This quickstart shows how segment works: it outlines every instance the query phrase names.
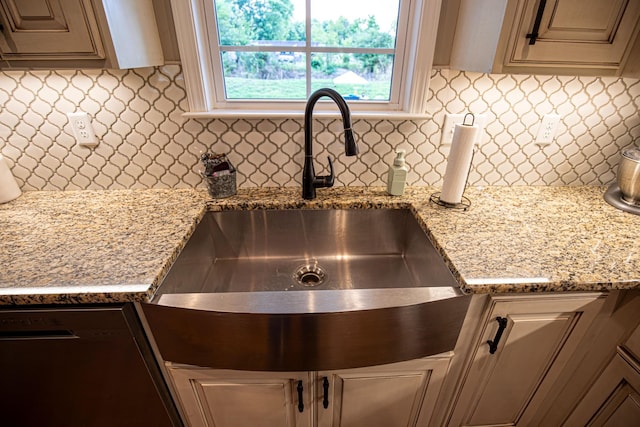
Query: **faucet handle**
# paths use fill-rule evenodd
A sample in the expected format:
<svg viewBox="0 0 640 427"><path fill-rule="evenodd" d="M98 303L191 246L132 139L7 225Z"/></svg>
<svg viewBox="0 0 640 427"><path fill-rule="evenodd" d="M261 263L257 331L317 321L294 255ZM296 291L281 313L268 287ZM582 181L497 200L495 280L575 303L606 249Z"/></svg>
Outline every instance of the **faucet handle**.
<svg viewBox="0 0 640 427"><path fill-rule="evenodd" d="M329 169L331 174L324 176L315 176L314 179L313 185L315 188L326 187L332 187L334 184L334 170L331 158L327 155Z"/></svg>

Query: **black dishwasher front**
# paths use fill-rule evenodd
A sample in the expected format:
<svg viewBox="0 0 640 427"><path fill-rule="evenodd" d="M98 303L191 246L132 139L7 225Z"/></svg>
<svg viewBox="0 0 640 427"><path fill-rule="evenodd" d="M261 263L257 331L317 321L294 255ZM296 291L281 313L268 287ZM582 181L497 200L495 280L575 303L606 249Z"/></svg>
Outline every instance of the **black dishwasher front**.
<svg viewBox="0 0 640 427"><path fill-rule="evenodd" d="M0 309L0 425L16 427L27 426L102 426L109 427L136 426L172 427L182 425L176 409L171 399L132 305L120 305L73 307L33 307Z"/></svg>

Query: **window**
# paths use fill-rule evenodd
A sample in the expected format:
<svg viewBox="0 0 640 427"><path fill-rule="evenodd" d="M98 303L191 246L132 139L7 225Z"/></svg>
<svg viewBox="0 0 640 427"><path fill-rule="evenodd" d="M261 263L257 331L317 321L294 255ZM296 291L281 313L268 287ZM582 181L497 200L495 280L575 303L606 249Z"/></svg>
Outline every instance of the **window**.
<svg viewBox="0 0 640 427"><path fill-rule="evenodd" d="M207 13L212 59L218 78L215 83L219 101L242 100L306 100L313 90L323 87L333 87L344 96L354 101L367 100L388 102L398 94L391 95L393 68L401 66L405 28L398 28L400 0L215 0ZM407 19L403 18L399 22L406 23Z"/></svg>
<svg viewBox="0 0 640 427"><path fill-rule="evenodd" d="M353 111L397 113L424 115L424 102L435 42L440 0L173 0L172 4L192 115L239 115L302 111L304 102L313 91L322 87L332 87L348 99Z"/></svg>

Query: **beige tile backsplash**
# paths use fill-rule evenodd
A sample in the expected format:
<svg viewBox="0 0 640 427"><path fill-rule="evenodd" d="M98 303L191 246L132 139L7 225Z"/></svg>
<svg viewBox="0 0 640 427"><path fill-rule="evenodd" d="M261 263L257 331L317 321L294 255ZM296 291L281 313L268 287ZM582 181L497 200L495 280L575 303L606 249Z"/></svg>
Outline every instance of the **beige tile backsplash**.
<svg viewBox="0 0 640 427"><path fill-rule="evenodd" d="M23 190L48 190L191 187L203 186L198 158L204 151L226 152L239 171L238 182L241 187L300 185L303 156L303 120L279 119L225 119L195 120L182 117L187 105L180 65L168 65L163 67L129 70L39 71L35 72L11 71L0 72L0 148ZM317 172L321 174L328 154L335 159L336 185L364 186L383 185L388 163L392 160L394 147L406 148L409 185L440 185L445 171L448 147L440 147L440 135L445 113L463 113L488 114L488 123L474 158L469 185L594 185L613 182L621 148L634 143L640 136L640 80L624 78L493 75L433 69L427 104L433 119L416 121L356 120L354 124L361 155L346 158L341 140L341 123L337 120L316 121L314 150ZM100 142L95 148L78 147L75 142L65 113L79 110L89 113ZM533 141L542 116L548 113L557 113L562 117L556 140L548 146L537 146Z"/></svg>

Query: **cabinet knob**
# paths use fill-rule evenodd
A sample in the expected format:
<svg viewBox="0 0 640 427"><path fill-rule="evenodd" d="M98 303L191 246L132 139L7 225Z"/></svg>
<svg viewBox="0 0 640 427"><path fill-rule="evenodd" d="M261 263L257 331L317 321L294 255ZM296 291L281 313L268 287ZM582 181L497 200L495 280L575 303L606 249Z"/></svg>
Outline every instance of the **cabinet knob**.
<svg viewBox="0 0 640 427"><path fill-rule="evenodd" d="M490 354L494 354L496 351L500 340L506 328L507 324L507 318L497 316L496 320L499 326L495 336L493 340L488 340L487 343L489 346L489 350Z"/></svg>

